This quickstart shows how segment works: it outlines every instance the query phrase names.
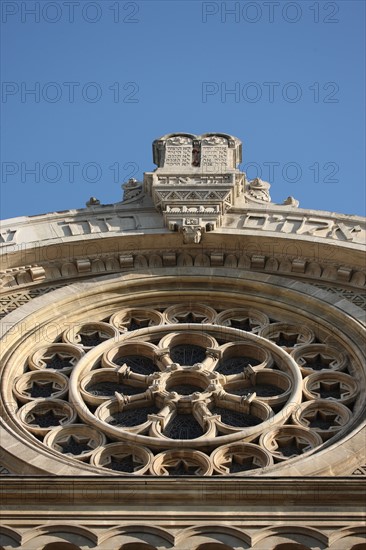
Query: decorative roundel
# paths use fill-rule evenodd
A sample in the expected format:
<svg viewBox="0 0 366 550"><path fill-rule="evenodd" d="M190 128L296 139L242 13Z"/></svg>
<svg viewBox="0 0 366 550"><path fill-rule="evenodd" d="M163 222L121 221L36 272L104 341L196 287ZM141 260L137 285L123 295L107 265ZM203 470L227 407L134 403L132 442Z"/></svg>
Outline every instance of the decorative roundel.
<svg viewBox="0 0 366 550"><path fill-rule="evenodd" d="M15 410L14 421L30 445L36 445L65 463L99 474L175 476L180 475L257 475L275 472L284 465L317 452L350 429L360 403L358 368L341 341L336 342L334 335L328 345L329 335L316 333L312 327L248 307L216 310L211 305L183 303L160 309L136 307L114 310L102 319L89 311L87 320L79 321L56 334L51 343L21 347L8 366L8 380L14 380L12 387L7 386L2 400Z"/></svg>

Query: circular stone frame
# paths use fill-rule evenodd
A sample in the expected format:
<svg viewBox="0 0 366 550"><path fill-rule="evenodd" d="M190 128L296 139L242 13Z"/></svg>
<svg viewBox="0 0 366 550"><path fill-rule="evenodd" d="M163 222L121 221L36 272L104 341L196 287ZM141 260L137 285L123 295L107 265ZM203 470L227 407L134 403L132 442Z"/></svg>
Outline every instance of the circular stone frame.
<svg viewBox="0 0 366 550"><path fill-rule="evenodd" d="M299 324L305 319L309 323L313 319L324 335L333 333L334 337L351 356L355 366L351 374L358 372L359 387L365 388L365 352L364 348L365 328L364 312L356 306L332 294L309 285L277 276L226 268L219 272L208 268L196 268L194 273L188 268L179 267L162 270L149 270L149 274L139 273L119 274L73 284L35 299L6 316L2 331L4 369L2 373L2 395L5 425L0 429L4 452L4 463L26 474L46 473L50 474L87 475L100 473L88 464L78 464L49 449L19 428L13 419L14 411L10 387L6 384L15 368L15 356L19 349L28 356L44 327L70 313L74 322L87 322L92 308L114 312L125 307L141 307L149 300L150 307L156 307L169 295L168 303L192 300L192 292L197 296L204 296L207 304L215 305L215 300L226 301L228 308L241 307L265 310L270 318L276 311L281 312L281 322ZM263 475L306 475L348 475L361 465L363 458L365 422L365 402L358 396L352 422L338 435L315 451L267 469ZM79 310L75 314L75 300L76 296ZM95 301L96 287L99 293L97 305Z"/></svg>

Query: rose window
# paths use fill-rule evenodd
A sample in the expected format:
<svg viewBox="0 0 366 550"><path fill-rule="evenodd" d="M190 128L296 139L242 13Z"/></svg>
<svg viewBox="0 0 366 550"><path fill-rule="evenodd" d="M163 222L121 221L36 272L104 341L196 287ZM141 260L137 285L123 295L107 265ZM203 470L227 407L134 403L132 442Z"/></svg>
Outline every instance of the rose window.
<svg viewBox="0 0 366 550"><path fill-rule="evenodd" d="M154 475L173 476L196 475L256 475L274 472L283 465L317 452L346 433L360 407L361 397L358 390L360 371L344 345L313 327L252 308L215 309L212 305L183 303L160 308L133 307L116 310L102 318L88 314L88 320L72 324L66 330L54 331L52 341L20 350L9 366L9 375L14 381L13 387L2 397L20 430L45 452L96 473L126 475Z"/></svg>

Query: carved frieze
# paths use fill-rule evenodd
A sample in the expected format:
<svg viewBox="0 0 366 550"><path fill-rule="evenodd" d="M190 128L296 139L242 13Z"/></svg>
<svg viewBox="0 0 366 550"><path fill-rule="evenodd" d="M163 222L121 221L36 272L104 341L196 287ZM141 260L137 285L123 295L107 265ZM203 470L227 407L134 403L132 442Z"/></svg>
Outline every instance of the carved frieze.
<svg viewBox="0 0 366 550"><path fill-rule="evenodd" d="M3 245L12 244L15 240L16 230L9 229L5 229L0 231L0 246Z"/></svg>
<svg viewBox="0 0 366 550"><path fill-rule="evenodd" d="M254 229L256 230L298 235L311 236L327 239L365 244L366 240L366 224L355 223L347 220L343 221L338 218L327 218L320 216L303 214L299 212L294 215L290 213L285 213L253 211L249 211L236 217L228 216L225 220L224 227L234 227L242 229Z"/></svg>

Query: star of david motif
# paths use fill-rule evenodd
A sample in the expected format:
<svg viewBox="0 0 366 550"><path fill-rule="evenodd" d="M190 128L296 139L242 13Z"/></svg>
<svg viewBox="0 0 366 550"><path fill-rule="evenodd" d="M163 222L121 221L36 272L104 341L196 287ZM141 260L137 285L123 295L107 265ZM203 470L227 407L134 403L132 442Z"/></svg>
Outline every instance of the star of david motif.
<svg viewBox="0 0 366 550"><path fill-rule="evenodd" d="M303 453L309 448L309 443L296 436L279 435L276 439L277 451L287 458L293 457Z"/></svg>
<svg viewBox="0 0 366 550"><path fill-rule="evenodd" d="M302 419L309 427L318 429L327 430L334 425L339 426L340 424L340 419L338 414L330 411L320 409L309 411L304 413Z"/></svg>
<svg viewBox="0 0 366 550"><path fill-rule="evenodd" d="M61 439L57 440L57 446L61 448L63 454L81 455L94 449L91 438L84 436L78 436L73 434Z"/></svg>
<svg viewBox="0 0 366 550"><path fill-rule="evenodd" d="M65 413L61 411L57 411L50 409L43 409L45 410L35 412L31 411L27 416L26 420L29 424L37 426L44 428L61 425L63 422L67 421L68 417Z"/></svg>
<svg viewBox="0 0 366 550"><path fill-rule="evenodd" d="M308 354L303 358L306 364L306 366L314 370L317 370L328 369L332 362L334 362L334 359L325 355L321 353L317 353L312 355Z"/></svg>

